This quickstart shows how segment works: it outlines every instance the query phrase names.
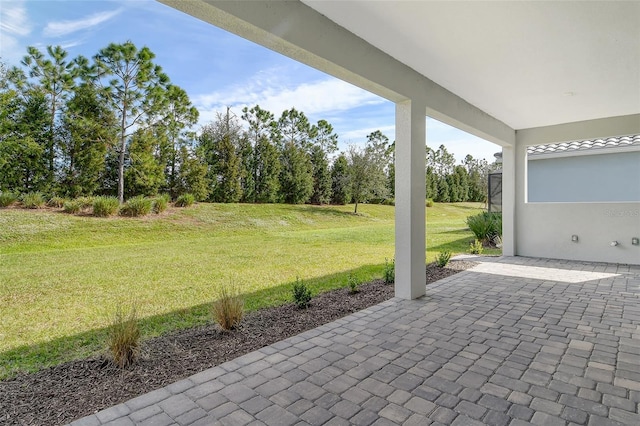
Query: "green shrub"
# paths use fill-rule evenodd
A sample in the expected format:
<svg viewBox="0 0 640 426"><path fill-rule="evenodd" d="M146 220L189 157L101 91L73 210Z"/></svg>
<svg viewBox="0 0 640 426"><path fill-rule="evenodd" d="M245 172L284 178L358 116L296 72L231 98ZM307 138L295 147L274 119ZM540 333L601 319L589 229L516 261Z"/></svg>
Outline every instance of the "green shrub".
<svg viewBox="0 0 640 426"><path fill-rule="evenodd" d="M57 196L53 196L47 201L47 205L48 207L57 208L62 208L64 205L65 199L62 197Z"/></svg>
<svg viewBox="0 0 640 426"><path fill-rule="evenodd" d="M152 209L154 213L159 214L163 212L167 209L168 205L169 197L165 195L161 195L163 196L159 196L152 199L152 205L153 203Z"/></svg>
<svg viewBox="0 0 640 426"><path fill-rule="evenodd" d="M84 197L80 197L76 198L81 210L85 210L93 206L93 204L95 197L89 196L82 196Z"/></svg>
<svg viewBox="0 0 640 426"><path fill-rule="evenodd" d="M0 207L7 207L13 204L18 198L16 195L10 192L4 192L0 193Z"/></svg>
<svg viewBox="0 0 640 426"><path fill-rule="evenodd" d="M383 274L383 279L386 285L387 284L391 284L395 282L395 259L391 259L391 263L385 257L385 262Z"/></svg>
<svg viewBox="0 0 640 426"><path fill-rule="evenodd" d="M117 213L120 205L118 199L114 197L103 196L101 197L96 197L93 202L93 215L100 217L106 217L111 216Z"/></svg>
<svg viewBox="0 0 640 426"><path fill-rule="evenodd" d="M470 243L470 253L473 254L478 254L478 255L483 253L483 245L481 241L477 239L473 241L475 242Z"/></svg>
<svg viewBox="0 0 640 426"><path fill-rule="evenodd" d="M137 217L147 215L151 212L152 208L152 200L148 198L141 196L136 196L126 201L124 205L120 209L120 214L124 216Z"/></svg>
<svg viewBox="0 0 640 426"><path fill-rule="evenodd" d="M134 362L139 353L140 339L141 334L137 319L137 312L135 306L131 307L128 312L124 312L121 306L118 306L109 329L107 345L114 363L121 368L125 368Z"/></svg>
<svg viewBox="0 0 640 426"><path fill-rule="evenodd" d="M466 223L473 234L475 235L476 239L480 240L483 244L488 245L497 237L502 237L502 217L500 213L494 213L484 212L477 215L467 217Z"/></svg>
<svg viewBox="0 0 640 426"><path fill-rule="evenodd" d="M236 287L231 288L224 285L221 286L219 299L213 302L212 307L212 314L215 321L219 324L222 329L226 331L234 329L240 322L242 320L244 313L244 301Z"/></svg>
<svg viewBox="0 0 640 426"><path fill-rule="evenodd" d="M21 198L22 203L25 208L33 209L37 209L42 208L45 204L45 199L42 193L38 192L31 192L23 195Z"/></svg>
<svg viewBox="0 0 640 426"><path fill-rule="evenodd" d="M194 204L195 200L195 199L194 195L188 193L186 194L181 195L176 199L175 206L178 207L189 207Z"/></svg>
<svg viewBox="0 0 640 426"><path fill-rule="evenodd" d="M298 278L296 278L296 282L294 283L292 291L294 302L298 308L303 309L307 308L310 304L310 301L312 297L310 290L304 282Z"/></svg>
<svg viewBox="0 0 640 426"><path fill-rule="evenodd" d="M432 198L428 198L426 201L426 207L428 207L429 208L434 206L434 200Z"/></svg>
<svg viewBox="0 0 640 426"><path fill-rule="evenodd" d="M444 251L439 252L436 258L436 265L442 268L446 266L449 262L452 254L451 251L447 250L442 250Z"/></svg>
<svg viewBox="0 0 640 426"><path fill-rule="evenodd" d="M360 282L357 278L353 273L349 273L347 283L349 288L349 292L352 294L358 293L359 292L359 288Z"/></svg>
<svg viewBox="0 0 640 426"><path fill-rule="evenodd" d="M70 201L65 201L63 205L63 210L65 213L76 214L80 212L81 210L81 203L80 203L76 200L68 200Z"/></svg>

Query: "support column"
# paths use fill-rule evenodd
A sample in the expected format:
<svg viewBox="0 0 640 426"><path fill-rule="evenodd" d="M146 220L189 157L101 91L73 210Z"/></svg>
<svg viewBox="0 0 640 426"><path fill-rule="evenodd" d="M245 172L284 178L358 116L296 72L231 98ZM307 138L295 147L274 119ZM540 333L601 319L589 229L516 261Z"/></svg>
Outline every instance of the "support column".
<svg viewBox="0 0 640 426"><path fill-rule="evenodd" d="M516 229L515 225L516 215L516 170L517 166L516 155L516 147L502 147L502 226L503 235L502 240L503 244L502 251L503 256L516 256ZM522 171L517 171L517 173L522 173Z"/></svg>
<svg viewBox="0 0 640 426"><path fill-rule="evenodd" d="M426 291L425 255L426 243L425 238L426 222L425 211L426 191L425 187L426 105L419 102L409 100L396 104L395 187L395 296L406 299L413 299L423 296Z"/></svg>

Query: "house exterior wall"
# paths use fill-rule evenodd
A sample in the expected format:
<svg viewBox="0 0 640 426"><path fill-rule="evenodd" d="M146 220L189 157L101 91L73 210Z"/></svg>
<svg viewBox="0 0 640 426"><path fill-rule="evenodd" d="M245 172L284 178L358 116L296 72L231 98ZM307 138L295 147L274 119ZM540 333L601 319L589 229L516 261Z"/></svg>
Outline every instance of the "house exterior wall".
<svg viewBox="0 0 640 426"><path fill-rule="evenodd" d="M515 158L518 172L516 178L516 215L517 219L515 228L516 254L523 256L631 264L640 264L640 245L632 245L632 237L640 238L640 201L632 202L531 202L529 191L531 187L528 183L528 170L536 161L527 162L526 144L518 141ZM578 235L578 242L572 242L572 235ZM613 240L619 242L617 246L610 245Z"/></svg>
<svg viewBox="0 0 640 426"><path fill-rule="evenodd" d="M567 156L556 158L537 158L529 155L528 166L528 202L640 202L640 151L636 152L608 153L593 155L585 155Z"/></svg>

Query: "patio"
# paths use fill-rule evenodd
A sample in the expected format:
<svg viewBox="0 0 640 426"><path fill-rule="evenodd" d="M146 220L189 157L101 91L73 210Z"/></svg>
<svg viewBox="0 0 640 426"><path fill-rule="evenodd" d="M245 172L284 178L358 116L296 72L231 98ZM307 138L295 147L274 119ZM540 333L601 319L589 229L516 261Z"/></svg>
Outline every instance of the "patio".
<svg viewBox="0 0 640 426"><path fill-rule="evenodd" d="M428 286L425 297L414 300L394 299L265 348L72 423L72 425L246 425L342 424L469 425L569 425L640 425L640 266L635 266L515 257L497 258L478 258L479 266Z"/></svg>

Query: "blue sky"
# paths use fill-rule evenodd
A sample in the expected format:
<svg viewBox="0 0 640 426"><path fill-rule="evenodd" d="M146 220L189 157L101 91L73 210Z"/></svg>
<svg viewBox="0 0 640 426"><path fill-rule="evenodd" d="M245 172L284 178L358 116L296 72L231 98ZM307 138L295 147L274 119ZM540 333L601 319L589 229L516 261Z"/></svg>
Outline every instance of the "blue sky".
<svg viewBox="0 0 640 426"><path fill-rule="evenodd" d="M121 43L131 39L138 47L147 46L156 54L156 63L161 65L173 83L185 89L201 114L200 124L204 124L229 105L239 117L242 107L258 104L278 116L283 110L293 107L303 111L314 122L324 118L333 125L340 138L342 150L350 143L362 144L370 131L379 130L394 140L394 106L391 102L191 17L153 0L106 1L102 0L69 1L61 0L39 0L18 1L0 0L0 60L9 65L17 65L26 52L26 46L33 45L44 51L47 45L60 45L68 51L71 58L80 55L91 57L111 42ZM467 154L493 162L493 153L500 151L498 146L428 118L427 125L427 145L436 148L443 143L460 160Z"/></svg>

